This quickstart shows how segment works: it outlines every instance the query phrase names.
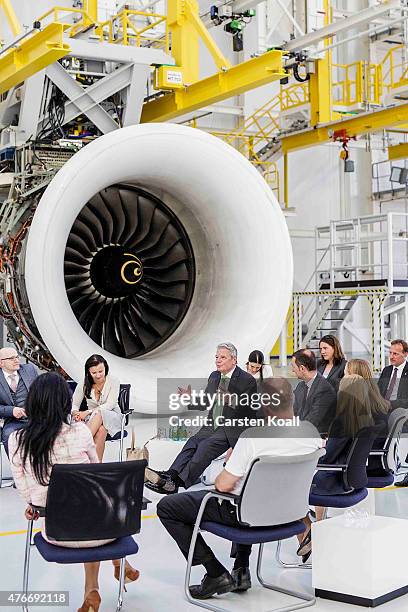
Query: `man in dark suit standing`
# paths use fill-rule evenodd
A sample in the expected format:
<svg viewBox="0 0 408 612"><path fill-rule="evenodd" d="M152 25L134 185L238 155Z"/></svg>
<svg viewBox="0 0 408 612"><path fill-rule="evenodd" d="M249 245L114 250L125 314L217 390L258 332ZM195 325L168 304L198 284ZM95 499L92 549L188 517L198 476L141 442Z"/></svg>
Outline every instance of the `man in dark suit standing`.
<svg viewBox="0 0 408 612"><path fill-rule="evenodd" d="M4 418L4 424L2 430L2 441L8 456L8 439L12 432L24 428L26 425L27 419L24 407L30 386L38 374L36 368L30 364L20 365L19 357L15 348L10 347L0 348L0 418Z"/></svg>
<svg viewBox="0 0 408 612"><path fill-rule="evenodd" d="M390 365L385 367L382 372L378 381L378 386L381 394L385 399L389 400L393 409L399 407L408 408L408 365L407 361L408 353L408 343L401 339L392 340L389 352L389 357ZM402 481L395 483L395 486L408 486L408 473Z"/></svg>
<svg viewBox="0 0 408 612"><path fill-rule="evenodd" d="M256 414L251 406L251 398L257 391L256 380L249 374L237 366L237 350L230 342L218 345L215 358L216 371L211 373L205 391L205 396L209 395L214 396L218 392L221 396L226 395L226 403L216 402L209 413L208 420L212 425L201 427L199 431L188 440L168 470L158 472L148 469L146 486L150 489L163 494L176 493L181 486L187 489L198 481L200 476L213 460L235 446L237 440L245 427L217 426L217 417L234 418L254 418ZM186 389L179 388L180 394L191 395L191 386ZM228 399L230 395L237 400L236 405L229 405ZM205 410L207 406L201 406L201 410Z"/></svg>
<svg viewBox="0 0 408 612"><path fill-rule="evenodd" d="M318 429L320 433L327 433L334 418L336 413L336 404L337 396L333 387L317 370L317 363L315 355L310 349L300 349L293 354L292 359L292 371L301 382L296 387L294 393L295 397L294 408L294 412L295 416L299 416L300 420L306 420L310 422Z"/></svg>

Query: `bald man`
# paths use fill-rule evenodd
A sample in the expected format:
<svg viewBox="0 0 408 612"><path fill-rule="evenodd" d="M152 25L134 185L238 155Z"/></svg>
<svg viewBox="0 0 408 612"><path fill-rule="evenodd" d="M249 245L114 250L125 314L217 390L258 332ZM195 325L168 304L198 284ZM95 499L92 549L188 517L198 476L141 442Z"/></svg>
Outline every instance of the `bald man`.
<svg viewBox="0 0 408 612"><path fill-rule="evenodd" d="M21 429L25 427L27 420L24 407L30 386L38 374L36 368L30 364L20 365L19 357L15 348L11 347L0 348L0 419L4 418L4 423L2 431L2 441L8 456L8 439L13 431Z"/></svg>

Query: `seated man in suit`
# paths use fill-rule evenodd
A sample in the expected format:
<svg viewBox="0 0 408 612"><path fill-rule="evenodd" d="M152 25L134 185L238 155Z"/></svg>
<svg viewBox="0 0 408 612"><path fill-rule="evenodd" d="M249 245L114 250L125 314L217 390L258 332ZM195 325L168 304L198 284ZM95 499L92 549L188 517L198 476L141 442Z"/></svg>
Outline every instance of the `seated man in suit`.
<svg viewBox="0 0 408 612"><path fill-rule="evenodd" d="M390 365L385 367L382 371L378 383L379 390L382 396L391 403L391 408L408 408L408 365L407 361L408 353L408 343L401 339L396 339L391 342L389 353L389 357ZM406 474L403 480L395 483L395 486L399 486L408 487L408 474Z"/></svg>
<svg viewBox="0 0 408 612"><path fill-rule="evenodd" d="M10 347L0 348L0 418L4 418L4 423L2 431L2 441L8 456L8 438L13 431L24 428L27 422L26 415L24 408L29 389L31 384L38 375L35 367L30 364L20 365L19 357L15 348Z"/></svg>
<svg viewBox="0 0 408 612"><path fill-rule="evenodd" d="M298 427L280 426L267 426L250 428L241 434L226 463L225 468L215 481L215 487L219 492L239 494L253 461L259 456L300 456L312 453L323 445L315 426L303 421ZM200 585L190 586L191 596L198 599L207 599L216 593L220 594L232 591L245 591L251 587L249 564L251 545L235 544L235 562L231 573L221 564L200 533L197 539L192 565L203 565L206 573ZM176 542L182 553L187 560L193 529L203 497L209 492L205 489L172 495L162 499L157 506L157 514L164 527ZM275 416L280 419L293 419L293 392L288 380L281 378L268 378L261 383L260 390L262 394L263 416L267 418ZM215 497L207 502L202 521L212 521L239 528L235 505L226 500L220 503Z"/></svg>
<svg viewBox="0 0 408 612"><path fill-rule="evenodd" d="M257 391L256 380L249 374L237 366L237 350L230 342L218 345L215 358L216 370L210 374L204 394L214 395L218 392L233 395L237 400L237 406L220 405L216 403L211 409L208 421L212 422L212 426L204 426L193 436L186 443L168 470L158 472L148 469L146 473L147 478L146 487L161 494L177 493L179 485L187 489L198 481L199 477L212 461L234 446L243 429L242 427L217 426L216 417L221 415L227 418L240 418L245 417L252 418L256 416L251 406L251 398ZM186 389L178 389L183 394L191 395L191 386ZM200 408L205 410L206 406Z"/></svg>
<svg viewBox="0 0 408 612"><path fill-rule="evenodd" d="M317 363L315 355L310 349L300 349L293 354L292 359L292 371L301 382L297 386L295 390L294 414L302 420L310 421L317 428L321 434L327 433L334 418L336 413L336 404L337 394L333 387L317 370Z"/></svg>

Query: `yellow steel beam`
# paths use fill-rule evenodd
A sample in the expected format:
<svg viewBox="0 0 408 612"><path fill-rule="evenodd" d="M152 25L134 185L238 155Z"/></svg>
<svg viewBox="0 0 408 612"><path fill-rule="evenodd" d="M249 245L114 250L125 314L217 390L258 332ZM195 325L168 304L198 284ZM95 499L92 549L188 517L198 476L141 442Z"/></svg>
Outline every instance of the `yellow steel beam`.
<svg viewBox="0 0 408 612"><path fill-rule="evenodd" d="M167 7L167 23L171 37L171 53L175 61L177 66L183 69L183 75L184 83L189 85L199 80L199 38L198 33L188 13L198 13L198 4L196 0L189 0L189 7L185 0L168 0Z"/></svg>
<svg viewBox="0 0 408 612"><path fill-rule="evenodd" d="M329 52L326 52L326 57L315 62L316 72L310 75L310 101L311 125L314 126L320 123L325 123L331 121L332 82L331 84L331 63L329 59Z"/></svg>
<svg viewBox="0 0 408 612"><path fill-rule="evenodd" d="M11 0L0 0L0 6L3 10L11 30L13 36L17 36L23 32L22 27L19 21L12 5Z"/></svg>
<svg viewBox="0 0 408 612"><path fill-rule="evenodd" d="M388 159L391 161L408 158L408 143L402 143L402 144L391 146L388 149Z"/></svg>
<svg viewBox="0 0 408 612"><path fill-rule="evenodd" d="M329 122L332 118L331 114L332 98L332 71L331 50L325 51L324 58L315 61L315 72L310 75L310 122L313 127L319 124ZM324 16L324 26L331 24L331 8L329 0L324 0L323 4ZM323 45L327 46L330 43L328 38Z"/></svg>
<svg viewBox="0 0 408 612"><path fill-rule="evenodd" d="M83 5L85 13L87 14L92 21L92 23L97 23L98 19L98 0L84 0L84 5Z"/></svg>
<svg viewBox="0 0 408 612"><path fill-rule="evenodd" d="M42 30L25 39L19 43L18 47L7 52L0 59L0 94L4 92L28 78L52 63L63 57L69 53L70 49L69 45L63 42L63 36L64 30L70 25L55 23L51 23Z"/></svg>
<svg viewBox="0 0 408 612"><path fill-rule="evenodd" d="M198 34L201 38L212 56L216 65L219 70L224 70L231 67L231 63L229 61L222 53L199 16L198 7L190 0L186 0L187 16L194 26Z"/></svg>
<svg viewBox="0 0 408 612"><path fill-rule="evenodd" d="M143 107L141 122L156 122L169 120L203 107L229 98L287 76L282 63L282 51L273 50L259 56L232 67L225 71L220 72L185 88L147 103Z"/></svg>
<svg viewBox="0 0 408 612"><path fill-rule="evenodd" d="M325 143L331 140L335 131L343 130L348 137L358 136L358 135L380 131L389 127L408 123L408 103L386 109L375 111L357 116L350 119L335 122L299 133L282 138L282 151L284 153Z"/></svg>

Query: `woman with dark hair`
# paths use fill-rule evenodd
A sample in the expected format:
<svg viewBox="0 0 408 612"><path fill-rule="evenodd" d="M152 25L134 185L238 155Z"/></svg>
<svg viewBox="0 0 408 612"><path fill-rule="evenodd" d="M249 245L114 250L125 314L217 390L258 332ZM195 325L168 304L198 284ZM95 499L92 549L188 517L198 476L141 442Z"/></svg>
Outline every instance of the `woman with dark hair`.
<svg viewBox="0 0 408 612"><path fill-rule="evenodd" d="M105 445L106 437L108 433L113 436L121 429L121 413L118 404L118 399L120 384L117 379L109 375L109 365L102 355L93 355L85 362L85 375L83 385L76 387L72 400L72 415L75 421L83 420L89 428L94 439L99 460L102 461Z"/></svg>
<svg viewBox="0 0 408 612"><path fill-rule="evenodd" d="M341 379L344 375L344 369L347 362L345 358L339 340L333 335L328 334L322 337L319 342L319 347L321 358L318 362L317 369L337 391Z"/></svg>
<svg viewBox="0 0 408 612"><path fill-rule="evenodd" d="M249 354L248 359L246 365L247 372L253 376L257 381L257 385L261 384L263 380L269 378L273 377L273 373L272 368L270 365L264 363L264 357L263 353L259 350L254 350Z"/></svg>
<svg viewBox="0 0 408 612"><path fill-rule="evenodd" d="M64 464L99 463L90 429L82 422L71 422L71 395L67 384L62 377L55 373L47 373L39 376L31 385L25 406L28 421L25 429L14 432L9 439L11 467L17 489L28 504L44 507L45 508L50 474L53 464ZM101 600L98 591L99 562L84 564L85 574L85 592L83 605L77 612L98 612ZM106 540L75 542L65 542L48 540L44 527L41 534L48 543L70 548L102 546L113 540ZM139 576L139 572L126 563L126 582L135 581ZM39 519L30 506L26 508L25 515L27 519ZM114 560L114 576L119 580L119 560Z"/></svg>

